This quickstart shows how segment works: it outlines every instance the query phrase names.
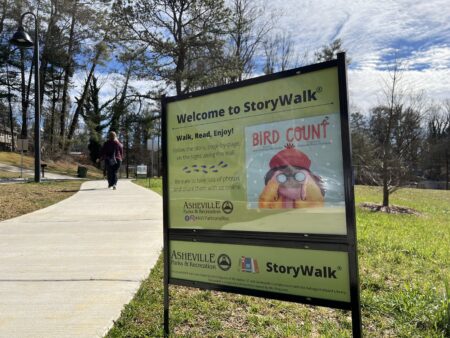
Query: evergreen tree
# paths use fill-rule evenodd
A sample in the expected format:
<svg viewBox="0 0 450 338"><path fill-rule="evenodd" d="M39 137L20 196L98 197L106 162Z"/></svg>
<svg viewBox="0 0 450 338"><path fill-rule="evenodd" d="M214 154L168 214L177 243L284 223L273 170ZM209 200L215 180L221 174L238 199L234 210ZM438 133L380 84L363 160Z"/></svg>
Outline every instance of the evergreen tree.
<svg viewBox="0 0 450 338"><path fill-rule="evenodd" d="M128 1L118 0L113 4L113 20L117 25L115 38L129 45L134 45L133 49L140 51L143 64L148 77L158 80L162 80L175 87L177 95L189 92L195 84L200 83L201 79L209 76L208 72L200 72L204 69L194 66L208 60L210 55L215 57L222 48L229 18L230 12L225 6L223 0L182 0L178 1L166 0L132 0Z"/></svg>

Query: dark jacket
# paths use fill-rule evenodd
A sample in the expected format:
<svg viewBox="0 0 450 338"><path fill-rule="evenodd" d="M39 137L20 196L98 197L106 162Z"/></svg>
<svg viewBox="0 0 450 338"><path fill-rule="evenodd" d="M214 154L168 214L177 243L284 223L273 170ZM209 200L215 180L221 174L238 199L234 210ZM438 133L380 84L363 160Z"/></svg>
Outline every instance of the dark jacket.
<svg viewBox="0 0 450 338"><path fill-rule="evenodd" d="M113 141L109 140L104 143L101 149L100 156L101 159L105 159L114 155L115 155L115 158L121 161L123 160L123 146L117 139Z"/></svg>

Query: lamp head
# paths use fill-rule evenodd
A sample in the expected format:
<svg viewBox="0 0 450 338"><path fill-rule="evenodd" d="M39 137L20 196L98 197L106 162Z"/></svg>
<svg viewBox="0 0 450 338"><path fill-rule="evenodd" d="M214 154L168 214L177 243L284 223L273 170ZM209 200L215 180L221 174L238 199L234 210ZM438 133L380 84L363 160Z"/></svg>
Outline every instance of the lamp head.
<svg viewBox="0 0 450 338"><path fill-rule="evenodd" d="M25 32L23 27L19 26L17 31L9 41L12 44L20 48L32 48L34 45L34 43L30 36L27 32Z"/></svg>

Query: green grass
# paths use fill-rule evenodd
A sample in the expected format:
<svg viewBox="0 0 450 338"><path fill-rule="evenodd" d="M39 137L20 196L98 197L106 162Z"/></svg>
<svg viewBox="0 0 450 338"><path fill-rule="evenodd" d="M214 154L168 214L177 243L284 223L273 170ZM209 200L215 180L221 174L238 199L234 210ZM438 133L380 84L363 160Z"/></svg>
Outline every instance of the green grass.
<svg viewBox="0 0 450 338"><path fill-rule="evenodd" d="M363 309L368 321L374 325L384 328L382 332L393 332L397 336L450 336L449 294L446 285L450 279L450 191L402 189L392 195L391 204L411 207L420 212L422 216L402 215L393 215L369 212L358 208L357 213L358 238ZM357 187L356 202L379 202L381 197L379 188Z"/></svg>
<svg viewBox="0 0 450 338"><path fill-rule="evenodd" d="M162 179L160 178L140 178L133 181L133 182L139 185L152 190L156 192L161 195L162 195Z"/></svg>
<svg viewBox="0 0 450 338"><path fill-rule="evenodd" d="M392 195L392 204L413 208L420 212L421 216L385 214L367 211L357 207L357 222L363 332L366 337L450 337L449 283L450 279L450 191L402 189ZM211 337L351 337L350 312L265 299L175 286L170 286L170 320L172 336ZM106 337L153 337L162 335L163 309L162 257L144 282L132 301L124 309L121 316ZM381 202L381 192L378 188L357 186L356 191L356 203L367 202Z"/></svg>

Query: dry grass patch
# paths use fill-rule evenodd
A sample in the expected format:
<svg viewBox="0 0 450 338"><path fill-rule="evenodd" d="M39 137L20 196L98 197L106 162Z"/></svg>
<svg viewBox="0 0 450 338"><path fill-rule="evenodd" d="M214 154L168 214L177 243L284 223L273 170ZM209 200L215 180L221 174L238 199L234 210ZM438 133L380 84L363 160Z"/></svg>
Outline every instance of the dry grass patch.
<svg viewBox="0 0 450 338"><path fill-rule="evenodd" d="M34 183L12 184L6 184L0 185L0 221L19 216L51 205L71 196L78 191L82 182L80 181L66 181L64 182L52 182Z"/></svg>
<svg viewBox="0 0 450 338"><path fill-rule="evenodd" d="M0 170L0 178L3 179L7 179L20 178L20 172L9 172L11 171ZM27 173L23 173L22 177L25 178L31 178L35 176Z"/></svg>
<svg viewBox="0 0 450 338"><path fill-rule="evenodd" d="M64 175L77 176L77 170L79 165L81 165L88 168L87 177L93 179L99 179L103 178L103 172L94 166L89 164L79 163L75 161L72 158L68 157L67 158L53 159L43 159L42 163L48 164L44 171L48 172L62 174ZM34 157L24 155L22 160L20 154L16 153L6 152L0 152L0 163L3 163L11 165L20 167L23 159L23 167L26 169L34 170Z"/></svg>
<svg viewBox="0 0 450 338"><path fill-rule="evenodd" d="M382 212L394 214L404 214L419 215L421 214L417 211L411 208L404 207L395 205L390 205L385 207L380 204L365 202L367 203L362 203L361 202L360 207L368 210L374 212Z"/></svg>
<svg viewBox="0 0 450 338"><path fill-rule="evenodd" d="M25 155L21 159L21 155L17 153L7 152L0 152L0 162L3 163L18 166L20 166L23 160L23 164L24 168L33 169L34 167L34 157Z"/></svg>

